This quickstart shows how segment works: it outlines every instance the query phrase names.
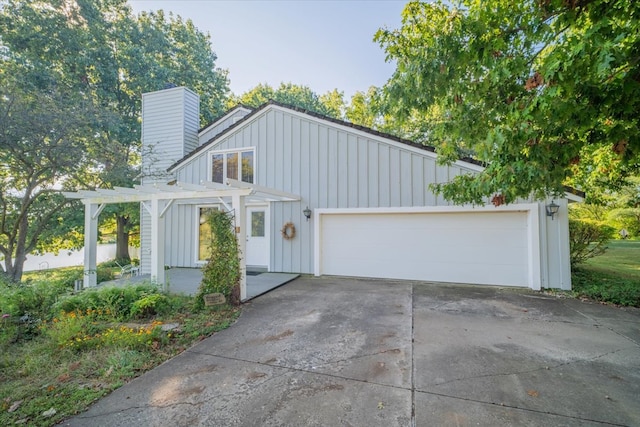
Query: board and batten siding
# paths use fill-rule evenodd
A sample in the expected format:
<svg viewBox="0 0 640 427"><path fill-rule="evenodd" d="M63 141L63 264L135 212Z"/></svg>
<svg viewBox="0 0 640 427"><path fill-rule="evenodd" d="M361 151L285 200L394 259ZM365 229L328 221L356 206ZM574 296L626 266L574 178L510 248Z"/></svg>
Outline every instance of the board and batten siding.
<svg viewBox="0 0 640 427"><path fill-rule="evenodd" d="M272 104L222 137L215 144L178 166L175 172L178 180L197 184L209 179L209 152L252 147L256 150L255 184L299 195L303 199L298 202L274 202L270 204L271 214L270 233L271 237L270 266L273 271L313 273L313 216L308 222L301 211L305 208L355 208L441 206L451 204L429 191L429 184L445 182L460 174L474 173L478 170L459 162L450 166L439 166L433 153L339 124L313 117ZM178 212L175 224L179 227L190 226L192 230L182 229L180 236L194 235L195 225L189 225L188 217L195 218L195 206ZM280 228L288 221L294 222L297 231L295 239L286 240L281 237ZM181 253L178 248L168 247L166 253L171 264L184 261L187 251ZM177 210L171 209L172 218ZM195 241L189 245L195 249Z"/></svg>

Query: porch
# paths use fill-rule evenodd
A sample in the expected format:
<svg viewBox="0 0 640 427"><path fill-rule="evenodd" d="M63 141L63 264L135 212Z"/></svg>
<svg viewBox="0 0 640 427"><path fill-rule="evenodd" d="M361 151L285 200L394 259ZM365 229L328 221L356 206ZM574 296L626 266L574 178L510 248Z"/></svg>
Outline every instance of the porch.
<svg viewBox="0 0 640 427"><path fill-rule="evenodd" d="M242 301L247 301L272 290L293 280L299 276L299 274L291 273L285 273L265 272L258 270L247 269L246 280L246 296ZM195 295L202 279L202 273L201 269L195 268L172 268L167 270L165 276L166 278L165 287L169 292L174 294ZM100 283L100 286L120 286L151 281L151 274L143 274Z"/></svg>
<svg viewBox="0 0 640 427"><path fill-rule="evenodd" d="M96 267L96 254L98 231L98 217L105 206L109 204L138 202L150 216L150 231L149 258L147 264L141 259L142 271L150 271L149 279L161 285L165 285L168 271L164 271L166 238L168 233L165 221L165 214L175 203L194 202L201 200L216 201L220 203L229 211L234 211L236 220L235 232L237 237L239 254L246 254L247 235L246 230L246 203L268 203L276 201L299 201L300 196L257 185L227 178L226 184L205 182L200 185L176 181L143 185L136 185L132 188L116 187L112 189L83 190L76 192L62 192L68 198L81 200L85 206L85 220L84 235L85 245L84 276L83 280L85 287L93 287L97 284ZM259 291L271 285L259 286L254 293L249 294L246 281L247 275L243 273L240 284L240 296L242 301L255 297ZM246 272L246 257L240 257L240 270ZM195 279L189 289L197 290L199 279ZM145 280L143 275L140 280Z"/></svg>

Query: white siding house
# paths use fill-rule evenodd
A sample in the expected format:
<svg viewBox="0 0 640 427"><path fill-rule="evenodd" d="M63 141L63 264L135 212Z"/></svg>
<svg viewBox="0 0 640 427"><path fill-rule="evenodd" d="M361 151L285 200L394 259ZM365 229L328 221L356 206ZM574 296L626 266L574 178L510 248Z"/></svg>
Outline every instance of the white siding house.
<svg viewBox="0 0 640 427"><path fill-rule="evenodd" d="M246 219L246 264L264 268L270 271L529 287L535 289L546 287L570 289L567 200L556 200L561 209L553 218L546 215L545 202L528 201L504 206L454 206L430 191L429 184L447 182L457 175L478 173L483 167L470 161L459 161L450 166L437 165L434 149L271 101L257 109L238 107L205 128L198 130L198 96L186 88L172 88L143 95L143 169L148 176L143 183L176 181L201 186L225 185L228 178L272 191L296 195L299 200L283 201L247 197L244 215ZM195 198L178 201L167 207L164 217L164 263L173 267L197 267L203 264L202 244L199 240L201 217L208 209L235 209L230 198ZM150 221L146 208L142 208L142 271L150 272L149 259L153 252L148 233ZM292 223L296 230L295 237L287 239L280 233L285 223ZM302 212L308 207L311 212L309 220Z"/></svg>

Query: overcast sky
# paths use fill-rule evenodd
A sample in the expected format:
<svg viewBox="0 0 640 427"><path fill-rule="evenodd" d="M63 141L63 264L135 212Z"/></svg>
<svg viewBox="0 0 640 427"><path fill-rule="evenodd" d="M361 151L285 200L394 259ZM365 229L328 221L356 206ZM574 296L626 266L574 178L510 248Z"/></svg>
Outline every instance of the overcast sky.
<svg viewBox="0 0 640 427"><path fill-rule="evenodd" d="M365 91L371 85L382 86L392 74L394 65L386 62L384 51L372 40L375 33L380 27L399 28L405 0L356 1L352 0L284 1L128 0L134 12L162 9L192 20L198 29L211 35L213 48L218 57L217 66L229 70L230 88L236 94L240 94L263 82L276 87L282 82L307 85L319 95L335 88L344 91L347 101L355 91Z"/></svg>

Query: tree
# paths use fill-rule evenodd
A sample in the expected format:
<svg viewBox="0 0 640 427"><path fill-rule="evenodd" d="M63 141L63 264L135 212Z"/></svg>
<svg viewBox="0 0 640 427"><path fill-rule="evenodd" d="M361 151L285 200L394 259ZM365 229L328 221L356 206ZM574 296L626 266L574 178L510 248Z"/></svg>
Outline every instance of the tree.
<svg viewBox="0 0 640 427"><path fill-rule="evenodd" d="M113 71L121 77L115 80L103 79L104 85L102 99L108 100L110 107L114 112L112 120L106 124L103 134L112 150L99 149L96 156L104 166L99 187L130 186L141 173L139 168L141 93L162 89L168 84L189 87L201 95L200 120L204 126L224 111L224 104L228 91L227 71L215 69L216 54L212 51L210 37L198 31L190 20L183 21L181 17L169 14L169 20L161 10L155 13L142 13L137 20L126 15L122 22L105 28L104 33L109 35L113 48L110 54ZM118 205L105 211L105 215L114 218L117 228L116 233L117 239L116 258L128 260L129 232L139 227L139 212L127 205Z"/></svg>
<svg viewBox="0 0 640 427"><path fill-rule="evenodd" d="M640 238L640 177L632 177L627 180L627 184L615 193L615 201L612 205L613 209L609 212L609 217L613 223L617 226L618 231L625 229L630 237Z"/></svg>
<svg viewBox="0 0 640 427"><path fill-rule="evenodd" d="M638 173L640 161L640 3L623 0L488 0L483 2L464 0L455 4L410 2L404 9L401 29L380 29L374 37L386 51L388 59L397 61L397 69L385 88L388 111L405 120L419 118L428 143L436 146L443 162L451 162L462 154L471 155L487 164L484 171L474 176L464 175L432 188L456 203L483 203L490 195L501 194L507 203L533 195L537 198L563 193L563 184L581 171L587 175L605 171L613 179ZM598 162L597 152L608 157L606 165Z"/></svg>
<svg viewBox="0 0 640 427"><path fill-rule="evenodd" d="M9 66L0 73L3 83L0 87L0 178L0 249L5 265L3 273L12 281L21 280L25 256L36 248L42 236L65 223L59 213L69 202L59 193L58 189L77 185L82 178L82 172L77 165L83 162L82 156L86 146L87 124L94 118L91 106L68 94L62 88L46 85L33 92L12 78L12 70ZM21 74L22 82L29 82L32 76Z"/></svg>
<svg viewBox="0 0 640 427"><path fill-rule="evenodd" d="M344 93L334 88L333 90L319 96L319 101L324 107L328 116L339 119L344 117L346 105L344 99Z"/></svg>
<svg viewBox="0 0 640 427"><path fill-rule="evenodd" d="M336 115L341 112L340 100L342 99L342 94L335 89L324 95L319 96L308 87L289 83L281 83L277 90L266 84L259 84L252 89L239 96L231 98L228 103L228 107L232 107L238 104L256 108L270 100L297 107L331 117L340 119L341 115Z"/></svg>
<svg viewBox="0 0 640 427"><path fill-rule="evenodd" d="M345 115L347 120L352 123L367 127L374 129L378 128L382 123L382 118L379 93L379 89L372 85L366 93L358 91L352 96L350 104L346 108Z"/></svg>
<svg viewBox="0 0 640 427"><path fill-rule="evenodd" d="M139 175L141 93L162 89L169 83L188 86L201 93L201 123L207 123L222 112L228 89L226 71L215 69L216 55L212 52L210 37L198 31L191 22L170 15L168 20L162 12L133 16L125 0L53 0L38 2L26 0L6 0L0 9L0 72L3 78L0 82L3 93L13 93L6 76L21 76L20 89L14 93L26 102L13 101L15 97L4 98L6 108L19 106L50 92L57 95L44 104L52 110L32 109L32 114L48 113L56 118L41 123L45 136L47 125L54 126L49 131L56 132L61 122L67 125L76 124L82 146L69 147L68 156L75 156L73 179L64 179L66 184L82 188L130 186ZM62 233L82 224L61 221L43 229L28 221L26 225L37 241L37 234L61 245L78 239L65 239L50 232ZM128 258L126 240L128 228L136 225L137 217L121 210L111 211L118 225L119 256ZM30 149L28 145L41 143L32 137L28 142L5 155L17 159L21 154L20 149ZM19 281L23 255L9 251L6 255L20 265L14 278ZM7 202L0 213L8 218L20 214ZM17 186L2 194L23 194L25 187ZM6 124L16 128L27 122L23 120ZM10 119L17 119L22 116L14 112ZM56 103L58 98L65 98L65 102ZM52 206L60 214L59 205ZM64 103L76 103L75 108Z"/></svg>

